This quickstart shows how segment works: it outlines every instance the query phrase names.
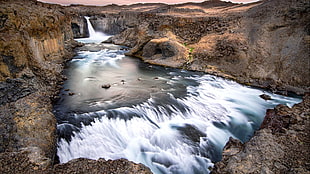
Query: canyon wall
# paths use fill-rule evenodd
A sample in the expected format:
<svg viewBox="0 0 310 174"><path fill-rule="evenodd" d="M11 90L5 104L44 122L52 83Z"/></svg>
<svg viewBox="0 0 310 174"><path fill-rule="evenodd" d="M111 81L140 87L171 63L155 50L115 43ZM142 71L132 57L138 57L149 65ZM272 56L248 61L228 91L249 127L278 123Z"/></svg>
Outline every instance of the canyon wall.
<svg viewBox="0 0 310 174"><path fill-rule="evenodd" d="M92 9L90 14L94 16L90 19L96 30L117 35L112 38L112 43L128 46L132 48L128 55L139 57L151 63L201 71L232 78L242 83L261 87L265 87L284 94L288 91L292 91L301 94L309 90L310 80L310 75L309 46L310 31L309 20L309 0L291 0L287 1L281 0L264 1L251 4L236 4L214 0L201 3L190 3L178 5L150 4L126 6L112 6ZM80 13L87 13L83 8L74 6L75 10L79 9Z"/></svg>
<svg viewBox="0 0 310 174"><path fill-rule="evenodd" d="M52 103L51 99L57 92L57 82L61 81L63 65L66 58L69 59L72 54L71 46L73 41L73 34L70 26L71 22L65 11L59 6L45 4L34 1L1 1L0 4L0 107L0 128L1 132L0 145L0 152L23 152L27 153L30 161L39 166L46 167L52 164L55 152L56 134L56 120L52 112Z"/></svg>

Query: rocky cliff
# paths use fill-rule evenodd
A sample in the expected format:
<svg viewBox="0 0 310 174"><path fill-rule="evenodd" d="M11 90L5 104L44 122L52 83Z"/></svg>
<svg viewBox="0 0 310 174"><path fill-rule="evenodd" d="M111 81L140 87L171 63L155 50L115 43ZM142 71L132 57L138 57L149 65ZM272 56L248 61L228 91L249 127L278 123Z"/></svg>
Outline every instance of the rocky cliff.
<svg viewBox="0 0 310 174"><path fill-rule="evenodd" d="M232 78L240 82L250 85L264 87L280 92L292 91L301 94L309 90L310 80L309 81L310 69L300 67L310 67L309 58L309 41L310 35L309 30L309 0L274 0L242 5L214 0L201 3L190 3L178 5L150 4L145 4L126 6L93 7L88 11L88 15L93 15L91 21L97 30L119 35L113 36L112 43L124 45L132 48L128 55L139 57L148 62L193 70L197 70ZM76 7L71 7L72 11L79 9L81 14L87 14L85 7Z"/></svg>
<svg viewBox="0 0 310 174"><path fill-rule="evenodd" d="M62 8L33 1L1 1L0 8L0 91L1 98L0 101L0 125L1 129L0 152L5 152L22 151L28 153L29 160L38 166L45 167L52 164L55 150L55 144L56 120L52 112L51 98L57 93L57 82L61 80L64 58L70 58L71 51L70 50L73 36L70 24L70 18L68 18Z"/></svg>

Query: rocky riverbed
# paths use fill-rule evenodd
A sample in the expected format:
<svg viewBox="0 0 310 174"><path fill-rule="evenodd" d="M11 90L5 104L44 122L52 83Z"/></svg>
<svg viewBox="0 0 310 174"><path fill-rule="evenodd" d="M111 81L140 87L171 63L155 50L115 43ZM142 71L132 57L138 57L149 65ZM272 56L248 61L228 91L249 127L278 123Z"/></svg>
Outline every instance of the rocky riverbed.
<svg viewBox="0 0 310 174"><path fill-rule="evenodd" d="M62 165L54 165L56 134L56 121L52 111L52 102L63 80L62 72L65 61L72 57L74 47L78 45L72 38L86 36L84 15L92 16L91 20L98 30L116 35L110 41L114 43L129 46L132 50L127 54L138 57L151 63L202 71L234 79L243 83L267 88L284 94L290 91L303 94L309 90L310 83L309 56L310 16L309 18L310 3L306 0L273 0L244 5L215 1L198 4L189 3L181 5L170 6L163 4L141 4L129 6L118 6L96 7L76 6L66 7L41 3L34 0L27 1L17 0L0 0L0 150L0 173L76 173L85 171L97 173L110 171L116 173L152 173L146 167L123 160L114 161L78 159ZM213 173L309 173L309 95L305 95L303 103L290 108L279 106L272 110L267 111L265 120L261 128L250 141L242 145L234 140L227 144L222 162L217 163Z"/></svg>

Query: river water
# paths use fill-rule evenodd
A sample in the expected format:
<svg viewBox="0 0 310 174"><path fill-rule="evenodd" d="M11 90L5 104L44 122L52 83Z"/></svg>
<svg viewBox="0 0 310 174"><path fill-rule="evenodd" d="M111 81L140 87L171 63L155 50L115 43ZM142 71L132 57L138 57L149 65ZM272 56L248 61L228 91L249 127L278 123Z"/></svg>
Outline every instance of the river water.
<svg viewBox="0 0 310 174"><path fill-rule="evenodd" d="M62 164L72 159L83 157L93 159L103 158L108 159L115 159L124 158L138 163L142 163L149 167L153 173L202 174L209 173L209 168L213 166L213 162L221 160L222 149L230 137L236 138L242 141L247 141L259 127L268 108L272 108L279 104L284 104L290 106L301 101L300 99L273 94L262 90L241 85L235 82L207 74L157 66L144 63L138 59L124 56L125 48L107 43L102 50L94 52L86 51L80 51L77 56L69 62L64 73L68 78L60 95L60 100L55 104L54 112L57 117L58 124L57 128L59 137L57 154ZM266 101L258 96L262 94L269 94L273 99ZM89 42L85 39L80 41Z"/></svg>

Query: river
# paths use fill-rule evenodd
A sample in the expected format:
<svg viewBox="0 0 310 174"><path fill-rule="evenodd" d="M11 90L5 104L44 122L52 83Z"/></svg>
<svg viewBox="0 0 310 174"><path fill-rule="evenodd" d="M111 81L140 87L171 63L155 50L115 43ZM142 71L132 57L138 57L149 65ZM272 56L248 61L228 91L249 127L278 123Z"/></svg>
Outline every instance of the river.
<svg viewBox="0 0 310 174"><path fill-rule="evenodd" d="M284 104L290 106L301 101L301 99L274 94L263 90L241 85L233 81L199 72L195 72L152 65L145 63L138 59L125 56L126 48L110 44L101 44L103 49L96 51L80 51L68 64L64 73L69 78L63 85L63 89L60 93L60 100L54 105L54 112L57 117L58 124L57 128L59 137L57 154L61 163L65 163L72 159L83 157L93 159L103 158L108 159L115 159L124 158L138 163L142 163L149 167L153 173L202 174L209 173L209 168L213 166L213 162L220 161L223 147L231 136L244 142L248 140L259 127L263 120L266 109L274 107L279 104ZM263 93L271 96L272 100L265 100L259 97ZM94 38L79 40L85 42L93 42Z"/></svg>

